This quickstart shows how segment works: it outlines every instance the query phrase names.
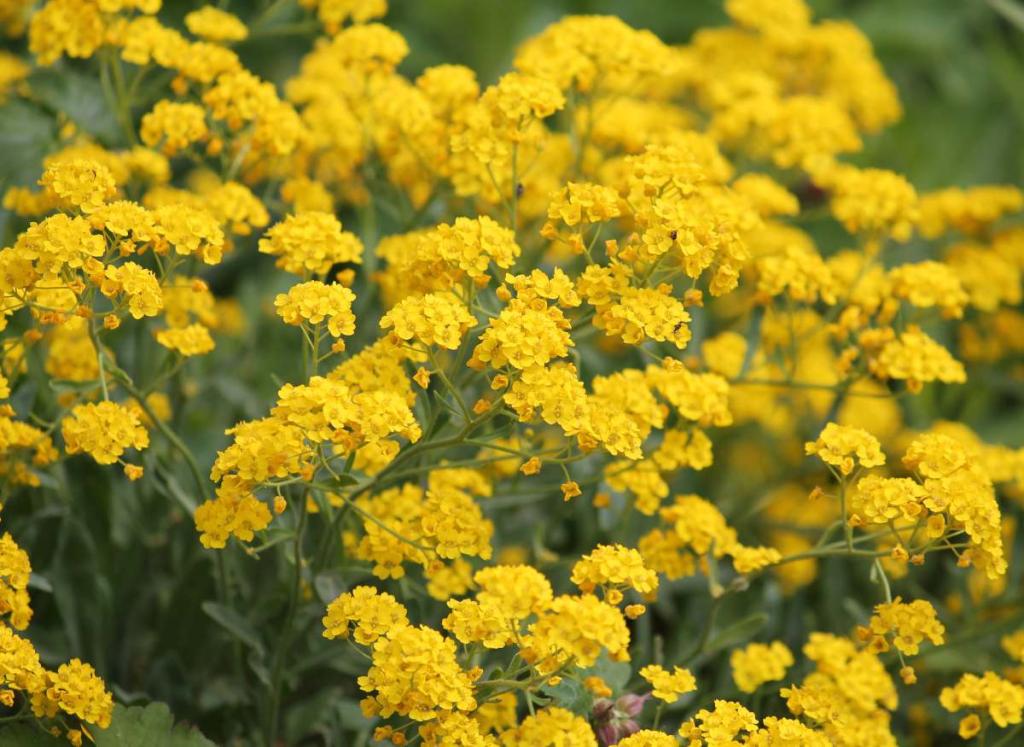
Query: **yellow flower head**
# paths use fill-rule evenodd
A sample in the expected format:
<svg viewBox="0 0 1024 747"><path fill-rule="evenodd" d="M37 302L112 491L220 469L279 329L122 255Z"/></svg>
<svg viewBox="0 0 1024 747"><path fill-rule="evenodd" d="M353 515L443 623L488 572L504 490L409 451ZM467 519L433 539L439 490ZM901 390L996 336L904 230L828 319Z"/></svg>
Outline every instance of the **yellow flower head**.
<svg viewBox="0 0 1024 747"><path fill-rule="evenodd" d="M654 697L669 703L673 703L677 701L680 695L696 690L697 686L695 678L689 670L676 666L671 672L658 665L649 665L640 669L639 674L652 685Z"/></svg>
<svg viewBox="0 0 1024 747"><path fill-rule="evenodd" d="M805 444L805 453L816 455L827 464L837 467L842 476L849 475L855 467L868 468L885 464L885 458L881 451L879 442L876 438L862 429L849 426L843 426L830 422L825 427L817 440Z"/></svg>

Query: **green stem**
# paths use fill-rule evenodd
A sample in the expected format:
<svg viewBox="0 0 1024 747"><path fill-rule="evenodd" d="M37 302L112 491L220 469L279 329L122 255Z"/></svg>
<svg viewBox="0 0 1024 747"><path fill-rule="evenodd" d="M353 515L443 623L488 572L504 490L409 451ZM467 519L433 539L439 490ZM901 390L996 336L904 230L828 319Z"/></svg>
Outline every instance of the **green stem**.
<svg viewBox="0 0 1024 747"><path fill-rule="evenodd" d="M109 401L109 394L106 379L105 365L104 362L105 354L96 327L95 318L89 320L89 335L97 354L98 376L104 401Z"/></svg>
<svg viewBox="0 0 1024 747"><path fill-rule="evenodd" d="M885 596L886 602L891 603L892 601L892 597L891 588L886 574L879 558L874 559L874 567L880 583L882 584Z"/></svg>
<svg viewBox="0 0 1024 747"><path fill-rule="evenodd" d="M717 617L718 612L725 595L712 597L710 608L699 638L692 651L684 658L684 662L689 663L704 653Z"/></svg>
<svg viewBox="0 0 1024 747"><path fill-rule="evenodd" d="M113 81L115 98L113 107L127 141L132 145L137 145L137 140L131 114L130 98L125 81L123 69L117 51L111 48L107 55L105 61L110 70Z"/></svg>
<svg viewBox="0 0 1024 747"><path fill-rule="evenodd" d="M853 529L849 521L846 496L846 482L844 478L839 484L839 495L841 510L841 519L843 523L844 536L847 550L853 552Z"/></svg>
<svg viewBox="0 0 1024 747"><path fill-rule="evenodd" d="M428 357L437 374L445 386L452 395L464 418L467 423L472 420L472 415L470 410L466 403L438 361L436 355L432 349L428 346L427 351Z"/></svg>
<svg viewBox="0 0 1024 747"><path fill-rule="evenodd" d="M302 548L304 532L307 516L307 506L306 497L304 494L299 502L299 515L293 548L294 571L286 615L279 633L279 640L275 652L271 675L270 694L270 706L268 710L268 722L266 736L267 747L274 747L279 726L282 683L285 657L291 643L293 626L301 590L303 561Z"/></svg>
<svg viewBox="0 0 1024 747"><path fill-rule="evenodd" d="M134 384L128 376L122 371L115 369L111 373L135 400L161 433L184 459L195 482L198 490L204 501L210 499L208 484L201 472L194 456L178 435L172 430L159 418L146 401L145 396Z"/></svg>
<svg viewBox="0 0 1024 747"><path fill-rule="evenodd" d="M830 385L781 379L743 378L729 379L730 386L758 386L800 389L835 392L840 391L841 385ZM848 396L878 399L891 399L895 396L890 393L874 393L850 391Z"/></svg>

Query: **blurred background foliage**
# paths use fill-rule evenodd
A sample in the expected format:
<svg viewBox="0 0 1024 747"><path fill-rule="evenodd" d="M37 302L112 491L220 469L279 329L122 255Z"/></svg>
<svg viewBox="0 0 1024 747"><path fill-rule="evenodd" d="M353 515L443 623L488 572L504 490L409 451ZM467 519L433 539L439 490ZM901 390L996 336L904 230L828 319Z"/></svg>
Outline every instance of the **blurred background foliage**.
<svg viewBox="0 0 1024 747"><path fill-rule="evenodd" d="M227 743L259 705L238 682L247 681L255 692L266 675L265 654L281 612L285 576L292 572L284 555L270 552L255 560L233 550L219 569L200 545L188 514L197 501L183 466L161 445L143 452L147 472L161 479L129 484L85 459L70 459L39 490L27 491L4 510L4 525L30 553L34 566L32 635L48 664L76 655L95 664L122 702L167 701L177 717L196 722L217 743ZM902 122L871 139L860 160L905 173L919 189L987 182L1021 183L1024 170L1024 2L1004 0L816 0L817 17L848 18L866 32L900 92L906 112ZM486 85L508 70L517 44L567 13L615 14L636 27L651 29L669 43L685 43L697 28L726 22L719 0L393 0L386 22L406 36L412 51L401 69L410 76L435 63L460 63L472 67ZM206 470L225 441L223 426L264 414L280 382L298 378L300 340L266 311L271 298L289 282L266 257L255 254L255 236L209 278L216 292L238 296L250 323L241 338L219 342L219 355L190 364L187 375L176 380L174 428L186 435ZM119 133L88 66L64 62L54 71L37 71L30 80L37 102L10 101L0 109L0 187L32 183L39 175L41 157L57 146L56 110L70 113L79 125L106 145L119 148ZM352 684L366 666L344 648L320 639L321 604L312 604L302 621L305 645L289 667L288 743L357 745L369 737ZM799 642L809 621L799 613L805 603L823 611L817 624L843 629L867 611L850 600L874 598L852 587L868 585L837 561L822 567L829 580L785 608L776 586L759 587L722 612L723 630L711 648L727 648L759 634ZM238 47L245 64L278 84L294 73L313 36L298 32L303 16L291 1L235 0L226 8L255 23L253 37ZM593 511L581 503L563 507L560 500L517 511L502 532L530 546L550 548L570 559L593 546L601 534ZM993 409L991 394L975 390L973 404L951 391L920 398L910 419L929 422L941 413L969 418L971 408L1000 420L974 424L983 435L1020 446L1024 428L1012 407ZM650 648L660 633L668 659L682 649L707 612L705 601L676 606L666 594L657 609L658 631L648 615L636 633L639 645ZM728 497L722 508L740 518L752 512L757 493L734 490L729 478L712 487L693 480L672 487ZM952 648L933 656L929 666L959 671L985 665ZM326 601L362 576L314 578L308 593ZM212 571L226 574L234 597L231 608L216 605ZM142 346L125 339L118 359L132 370L157 363L137 359ZM162 17L171 22L203 3L167 0ZM16 391L13 402L21 413L43 393L27 388ZM23 224L0 213L0 237L8 243ZM570 561L559 561L544 570L562 581ZM361 342L373 338L374 319L360 319ZM165 92L154 87L150 101L137 101L136 118ZM498 497L490 510L524 503L520 497ZM341 215L349 228L359 229L354 215ZM684 581L677 591L695 596Z"/></svg>
<svg viewBox="0 0 1024 747"><path fill-rule="evenodd" d="M905 173L920 188L987 182L1019 183L1024 177L1024 38L1024 2L1010 0L810 0L817 16L849 19L870 37L880 60L899 90L906 112L903 121L876 137L862 156L864 161ZM462 63L476 70L483 84L493 82L510 67L517 44L565 14L615 14L634 27L652 29L667 43L685 43L698 28L727 22L719 0L395 0L386 21L408 39L412 51L401 69L412 76L427 66L444 63ZM246 61L269 77L281 79L292 72L298 56L278 54L280 40L249 42Z"/></svg>

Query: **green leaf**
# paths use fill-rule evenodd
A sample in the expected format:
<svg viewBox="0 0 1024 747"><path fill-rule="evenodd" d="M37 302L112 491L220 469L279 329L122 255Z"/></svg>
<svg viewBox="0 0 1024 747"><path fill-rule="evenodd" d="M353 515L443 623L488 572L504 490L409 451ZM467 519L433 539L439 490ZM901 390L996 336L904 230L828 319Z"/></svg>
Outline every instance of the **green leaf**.
<svg viewBox="0 0 1024 747"><path fill-rule="evenodd" d="M762 612L758 612L730 625L711 638L706 647L706 652L709 653L737 646L746 642L754 637L768 621L768 615Z"/></svg>
<svg viewBox="0 0 1024 747"><path fill-rule="evenodd" d="M157 490L176 501L190 516L194 514L198 504L194 497L184 490L175 477L168 471L162 468L157 468L162 479L156 482Z"/></svg>
<svg viewBox="0 0 1024 747"><path fill-rule="evenodd" d="M625 687L632 673L629 663L612 661L608 656L606 651L602 651L596 663L590 668L589 673L601 678L614 693L620 693Z"/></svg>
<svg viewBox="0 0 1024 747"><path fill-rule="evenodd" d="M41 591L47 593L53 593L53 588L48 579L36 572L32 572L29 579L29 588Z"/></svg>
<svg viewBox="0 0 1024 747"><path fill-rule="evenodd" d="M47 385L55 392L61 393L70 392L77 392L82 393L94 391L99 388L99 382L94 380L79 382L64 380L50 379Z"/></svg>
<svg viewBox="0 0 1024 747"><path fill-rule="evenodd" d="M341 594L346 591L348 587L344 579L343 574L339 571L328 571L317 574L314 578L313 582L314 588L320 600L325 604L329 603L335 599Z"/></svg>
<svg viewBox="0 0 1024 747"><path fill-rule="evenodd" d="M557 685L546 684L539 688L540 692L551 698L555 704L579 715L587 714L591 709L593 700L591 695L582 685L580 681L569 677L562 677Z"/></svg>
<svg viewBox="0 0 1024 747"><path fill-rule="evenodd" d="M107 144L113 144L121 141L121 132L113 111L109 106L97 77L83 74L71 69L58 69L44 68L35 71L28 79L29 87L38 99L50 109L64 113L81 129Z"/></svg>
<svg viewBox="0 0 1024 747"><path fill-rule="evenodd" d="M152 703L144 707L127 707L120 705L115 705L112 721L107 730L89 729L95 740L96 747L125 747L129 745L145 745L149 747L213 747L214 743L206 738L194 727L183 724L175 724L168 706L162 703Z"/></svg>
<svg viewBox="0 0 1024 747"><path fill-rule="evenodd" d="M1014 0L988 0L988 4L1010 22L1017 27L1018 31L1024 31L1024 6Z"/></svg>
<svg viewBox="0 0 1024 747"><path fill-rule="evenodd" d="M251 623L236 611L218 603L206 600L201 606L205 613L235 637L247 645L261 657L265 655L265 650L258 633Z"/></svg>
<svg viewBox="0 0 1024 747"><path fill-rule="evenodd" d="M267 687L271 687L271 679L270 672L263 662L264 657L258 655L255 651L251 651L247 658L247 662L251 670L261 682Z"/></svg>
<svg viewBox="0 0 1024 747"><path fill-rule="evenodd" d="M0 152L3 156L0 160L0 182L5 187L13 185L31 185L37 180L41 172L41 160L54 146L56 139L56 126L53 118L41 109L25 101L12 101L0 108Z"/></svg>
<svg viewBox="0 0 1024 747"><path fill-rule="evenodd" d="M331 479L338 487L346 487L355 485L359 482L349 474L340 474L336 477L332 476Z"/></svg>

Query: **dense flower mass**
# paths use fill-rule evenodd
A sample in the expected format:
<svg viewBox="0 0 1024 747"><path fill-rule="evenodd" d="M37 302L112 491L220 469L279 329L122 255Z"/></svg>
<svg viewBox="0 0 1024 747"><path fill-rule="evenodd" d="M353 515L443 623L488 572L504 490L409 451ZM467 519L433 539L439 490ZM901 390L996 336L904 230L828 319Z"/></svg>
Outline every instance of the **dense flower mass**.
<svg viewBox="0 0 1024 747"><path fill-rule="evenodd" d="M145 745L201 736L164 718L160 698L221 744L420 744L426 747L890 747L974 739L1006 745L1024 740L1024 628L1017 562L1024 482L1019 410L1024 372L1024 192L999 183L931 189L872 157L903 107L867 36L846 20L816 18L805 0L724 0L720 20L675 46L614 16L565 16L516 47L511 70L482 80L467 66L440 63L406 75L425 59L389 23L387 0L307 0L177 8L156 0L0 0L0 28L12 41L0 57L0 179L5 189L0 229L0 744L51 734L80 747L103 733Z"/></svg>

